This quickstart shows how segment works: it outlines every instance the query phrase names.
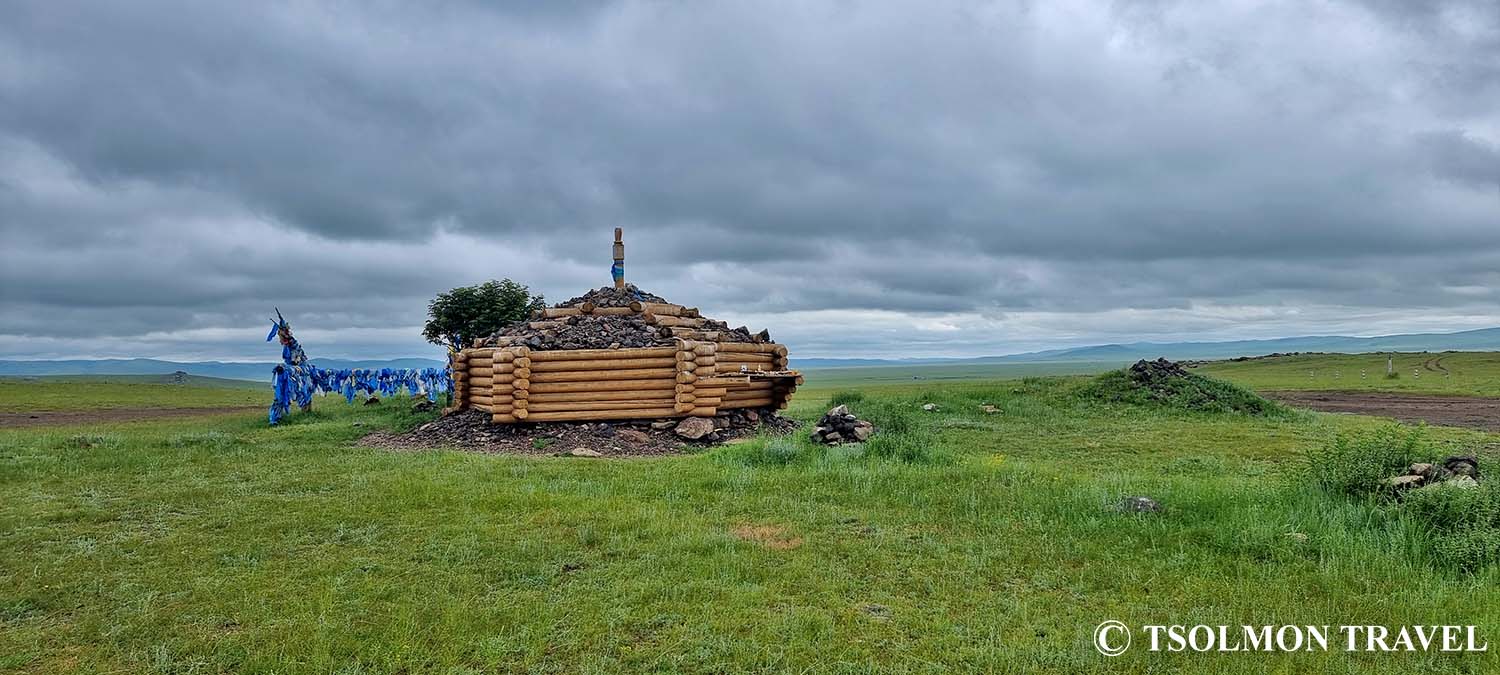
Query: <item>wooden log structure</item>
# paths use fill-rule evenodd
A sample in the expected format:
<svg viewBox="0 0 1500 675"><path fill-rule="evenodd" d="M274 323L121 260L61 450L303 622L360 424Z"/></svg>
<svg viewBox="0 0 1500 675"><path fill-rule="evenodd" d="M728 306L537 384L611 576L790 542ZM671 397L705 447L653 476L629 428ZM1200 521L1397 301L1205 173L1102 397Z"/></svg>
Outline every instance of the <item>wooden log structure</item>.
<svg viewBox="0 0 1500 675"><path fill-rule="evenodd" d="M665 357L653 358L600 359L590 360L583 359L570 361L538 360L530 367L533 373L547 373L569 371L595 371L621 369L675 368L678 359L671 355Z"/></svg>
<svg viewBox="0 0 1500 675"><path fill-rule="evenodd" d="M553 393L652 390L675 392L676 382L671 379L660 379L658 380L622 380L591 382L565 382L529 384L528 393Z"/></svg>
<svg viewBox="0 0 1500 675"><path fill-rule="evenodd" d="M453 359L454 409L471 408L489 413L494 423L652 419L691 416L713 417L727 410L750 408L783 408L801 380L786 371L788 349L776 343L718 343L718 332L691 328L704 323L695 309L661 303L640 303L628 308L552 308L536 312L534 325L545 326L562 317L592 312L621 313L639 311L679 336L676 347L534 351L524 346L469 348L456 353Z"/></svg>
<svg viewBox="0 0 1500 675"><path fill-rule="evenodd" d="M658 348L602 349L538 351L531 353L532 360L538 362L592 360L608 360L650 358L674 358L679 349L672 347L656 347Z"/></svg>
<svg viewBox="0 0 1500 675"><path fill-rule="evenodd" d="M580 411L554 412L539 412L522 419L531 422L567 421L586 421L632 419L645 419L662 418L680 416L673 406L658 408L645 408L629 410Z"/></svg>

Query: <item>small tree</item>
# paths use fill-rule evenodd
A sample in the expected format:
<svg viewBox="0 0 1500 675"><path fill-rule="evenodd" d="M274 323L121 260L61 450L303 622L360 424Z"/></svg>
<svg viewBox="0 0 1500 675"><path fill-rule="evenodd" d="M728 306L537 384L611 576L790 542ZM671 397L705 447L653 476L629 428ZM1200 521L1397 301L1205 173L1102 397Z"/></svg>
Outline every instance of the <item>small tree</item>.
<svg viewBox="0 0 1500 675"><path fill-rule="evenodd" d="M510 323L528 318L533 310L546 307L542 295L530 295L528 287L508 279L498 281L491 280L479 285L456 288L438 295L429 305L429 319L424 326L423 335L430 342L459 349L465 347L454 340L470 341L477 337L488 336Z"/></svg>

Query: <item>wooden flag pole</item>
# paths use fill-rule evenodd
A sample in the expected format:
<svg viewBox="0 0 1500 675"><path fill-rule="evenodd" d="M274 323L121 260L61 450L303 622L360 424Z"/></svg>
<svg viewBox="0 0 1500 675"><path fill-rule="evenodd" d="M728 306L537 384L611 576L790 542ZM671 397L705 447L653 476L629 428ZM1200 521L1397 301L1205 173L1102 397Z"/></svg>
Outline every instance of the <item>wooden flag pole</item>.
<svg viewBox="0 0 1500 675"><path fill-rule="evenodd" d="M624 276L623 272L624 268L624 247L622 237L622 228L615 228L614 233L615 237L613 249L614 266L612 272L615 288L623 290L625 286Z"/></svg>

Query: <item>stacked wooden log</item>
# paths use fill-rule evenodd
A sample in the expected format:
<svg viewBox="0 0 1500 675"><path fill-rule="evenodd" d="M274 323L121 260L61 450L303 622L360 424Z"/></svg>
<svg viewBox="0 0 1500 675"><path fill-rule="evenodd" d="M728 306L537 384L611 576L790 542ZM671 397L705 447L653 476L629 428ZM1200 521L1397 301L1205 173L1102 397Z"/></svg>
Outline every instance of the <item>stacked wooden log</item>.
<svg viewBox="0 0 1500 675"><path fill-rule="evenodd" d="M756 334L702 317L697 309L660 301L659 297L641 293L647 300L626 300L609 289L600 289L561 306L537 310L529 321L478 346L454 355L455 407L470 407L490 412L495 423L570 421L714 416L723 410L738 408L784 408L802 378L787 369L787 348L771 342L768 333ZM565 341L556 337L578 327L567 339L609 344L609 348L565 349L533 347L539 335L548 335L547 345ZM610 339L609 327L617 327L639 345L641 330L651 334L645 346L622 345Z"/></svg>
<svg viewBox="0 0 1500 675"><path fill-rule="evenodd" d="M467 349L455 355L453 370L456 408L468 407L490 412L495 423L660 418L688 416L711 417L722 410L738 408L785 407L802 378L786 370L786 349L781 345L680 341L678 346L636 349L536 351L521 347Z"/></svg>
<svg viewBox="0 0 1500 675"><path fill-rule="evenodd" d="M801 376L793 373L791 377L771 378L759 375L763 373L787 373L788 353L786 346L775 344L720 343L715 371L723 379L730 379L734 381L727 386L722 408L785 407L791 395L802 381Z"/></svg>
<svg viewBox="0 0 1500 675"><path fill-rule="evenodd" d="M710 417L717 413L726 389L710 382L710 376L715 375L717 344L683 341L676 355L676 404L676 412L691 416Z"/></svg>

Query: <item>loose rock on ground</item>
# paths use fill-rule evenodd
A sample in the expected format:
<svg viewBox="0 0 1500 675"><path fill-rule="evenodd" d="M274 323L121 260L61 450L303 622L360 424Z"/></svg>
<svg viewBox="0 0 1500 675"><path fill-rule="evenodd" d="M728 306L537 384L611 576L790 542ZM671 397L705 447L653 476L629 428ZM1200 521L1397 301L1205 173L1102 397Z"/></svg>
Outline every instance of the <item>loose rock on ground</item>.
<svg viewBox="0 0 1500 675"><path fill-rule="evenodd" d="M465 410L442 417L404 433L377 432L364 436L363 445L393 449L427 449L450 448L479 452L541 456L548 455L594 456L577 453L580 449L599 453L603 457L643 456L679 454L759 433L784 434L796 429L797 422L779 415L773 410L730 410L715 418L684 418L700 420L710 431L693 441L677 434L674 429L682 421L672 420L608 422L491 424L491 414L476 410Z"/></svg>
<svg viewBox="0 0 1500 675"><path fill-rule="evenodd" d="M1448 457L1442 463L1413 463L1404 474L1388 478L1385 482L1386 488L1398 495L1412 489L1429 488L1438 486L1463 489L1479 487L1480 473L1477 455L1457 455Z"/></svg>
<svg viewBox="0 0 1500 675"><path fill-rule="evenodd" d="M1132 513L1156 513L1162 511L1162 506L1155 500L1151 498L1143 496L1128 496L1121 499L1117 506L1120 511Z"/></svg>

